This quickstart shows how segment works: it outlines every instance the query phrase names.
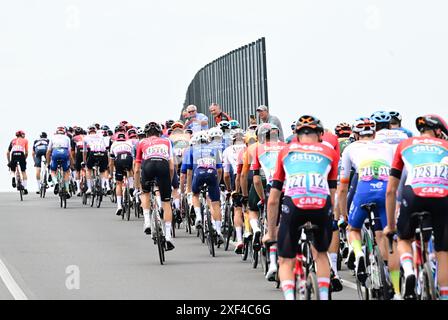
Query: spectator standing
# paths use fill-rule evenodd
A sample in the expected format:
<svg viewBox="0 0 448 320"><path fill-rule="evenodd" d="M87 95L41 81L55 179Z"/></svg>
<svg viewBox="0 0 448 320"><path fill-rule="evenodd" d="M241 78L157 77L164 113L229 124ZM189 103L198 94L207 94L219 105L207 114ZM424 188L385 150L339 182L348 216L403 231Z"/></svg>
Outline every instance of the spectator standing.
<svg viewBox="0 0 448 320"><path fill-rule="evenodd" d="M274 125L278 127L279 129L279 137L280 141L284 142L284 136L282 126L280 121L278 117L275 116L270 114L267 106L261 105L256 110L262 123L269 123Z"/></svg>
<svg viewBox="0 0 448 320"><path fill-rule="evenodd" d="M212 103L209 108L210 113L211 113L214 118L216 125L223 121L231 121L232 119L227 113L223 112L220 105L216 103Z"/></svg>
<svg viewBox="0 0 448 320"><path fill-rule="evenodd" d="M189 105L187 108L188 115L187 118L184 128L192 130L194 134L195 133L204 130L208 130L208 118L206 115L197 112L197 107L194 105Z"/></svg>

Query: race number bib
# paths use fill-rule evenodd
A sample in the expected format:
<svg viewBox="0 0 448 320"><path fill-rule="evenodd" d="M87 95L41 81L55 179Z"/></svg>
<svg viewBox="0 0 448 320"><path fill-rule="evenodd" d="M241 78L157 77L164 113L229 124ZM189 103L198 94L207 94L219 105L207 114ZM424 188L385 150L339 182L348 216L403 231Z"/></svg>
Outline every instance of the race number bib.
<svg viewBox="0 0 448 320"><path fill-rule="evenodd" d="M214 158L210 158L211 157L207 158L201 158L197 160L198 167L205 168L215 168L216 166L216 160Z"/></svg>

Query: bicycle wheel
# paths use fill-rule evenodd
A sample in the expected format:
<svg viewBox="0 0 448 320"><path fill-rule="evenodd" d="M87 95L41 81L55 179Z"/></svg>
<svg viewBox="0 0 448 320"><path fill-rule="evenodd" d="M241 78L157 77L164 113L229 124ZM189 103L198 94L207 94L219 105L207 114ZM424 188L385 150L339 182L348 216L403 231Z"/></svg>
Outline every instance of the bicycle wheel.
<svg viewBox="0 0 448 320"><path fill-rule="evenodd" d="M252 236L249 237L243 240L244 248L243 247L242 261L247 261L248 256L251 245Z"/></svg>
<svg viewBox="0 0 448 320"><path fill-rule="evenodd" d="M259 256L259 251L255 250L252 249L252 265L255 270L258 266Z"/></svg>
<svg viewBox="0 0 448 320"><path fill-rule="evenodd" d="M96 207L99 208L100 208L102 201L102 196L103 198L102 191L100 191L96 198Z"/></svg>
<svg viewBox="0 0 448 320"><path fill-rule="evenodd" d="M156 240L158 248L159 258L160 264L163 265L165 260L164 255L164 244L163 237L160 224L159 223L159 217L155 217L155 216L152 218L155 219L154 224L156 235ZM158 212L156 211L152 213L154 214L152 215L158 215Z"/></svg>
<svg viewBox="0 0 448 320"><path fill-rule="evenodd" d="M433 274L431 266L429 262L426 262L423 266L421 273L420 279L419 279L421 287L421 291L420 300L437 300L437 295L434 282Z"/></svg>
<svg viewBox="0 0 448 320"><path fill-rule="evenodd" d="M23 201L23 189L24 188L20 187L19 192L20 196L20 200Z"/></svg>
<svg viewBox="0 0 448 320"><path fill-rule="evenodd" d="M306 291L306 299L309 300L320 300L320 298L318 282L316 274L314 272L310 272L307 278Z"/></svg>
<svg viewBox="0 0 448 320"><path fill-rule="evenodd" d="M371 287L372 289L373 285L371 282L371 276L367 277L366 281L363 285L355 275L356 280L357 290L358 296L360 300L371 300L372 298L372 294ZM370 263L368 258L365 259L366 267L366 273L370 268ZM365 257L369 257L369 251L367 247L366 246L365 253Z"/></svg>
<svg viewBox="0 0 448 320"><path fill-rule="evenodd" d="M378 297L377 295L378 300L389 300L393 298L394 294L394 292L391 284L386 274L385 265L380 252L379 253L379 248L375 247L375 259L377 263L377 267L378 269L379 270L375 271L379 273L380 284L380 288L378 291Z"/></svg>
<svg viewBox="0 0 448 320"><path fill-rule="evenodd" d="M210 255L213 257L215 257L215 247L214 249L215 242L214 238L215 240L214 230L212 224L210 211L208 209L206 213L207 219L207 223L206 221L207 229L207 242L209 249Z"/></svg>
<svg viewBox="0 0 448 320"><path fill-rule="evenodd" d="M127 221L130 221L131 209L131 204L129 190L130 189L126 188L126 192L127 198L126 203L127 201L126 215Z"/></svg>

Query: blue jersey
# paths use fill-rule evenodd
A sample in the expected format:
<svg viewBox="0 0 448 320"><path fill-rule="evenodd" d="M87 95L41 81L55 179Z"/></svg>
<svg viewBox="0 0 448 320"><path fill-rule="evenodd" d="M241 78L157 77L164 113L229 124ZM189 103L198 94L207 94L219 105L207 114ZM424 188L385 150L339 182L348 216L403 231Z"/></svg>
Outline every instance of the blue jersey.
<svg viewBox="0 0 448 320"><path fill-rule="evenodd" d="M189 157L187 165L188 170L196 171L198 169L218 170L222 168L222 153L219 146L214 146L210 144L197 144L199 145L192 146L189 151Z"/></svg>
<svg viewBox="0 0 448 320"><path fill-rule="evenodd" d="M182 158L181 172L182 174L186 174L188 170L188 165L190 162L190 152L192 147L191 146L187 148L186 148Z"/></svg>

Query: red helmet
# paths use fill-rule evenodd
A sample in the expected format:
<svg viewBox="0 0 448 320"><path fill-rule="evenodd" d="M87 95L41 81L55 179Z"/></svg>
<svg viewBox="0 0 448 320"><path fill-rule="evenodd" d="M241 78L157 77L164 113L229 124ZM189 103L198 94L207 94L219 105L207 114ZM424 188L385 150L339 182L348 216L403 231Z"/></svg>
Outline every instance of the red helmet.
<svg viewBox="0 0 448 320"><path fill-rule="evenodd" d="M17 136L15 137L21 137L25 136L25 132L22 130L18 130L15 135Z"/></svg>

